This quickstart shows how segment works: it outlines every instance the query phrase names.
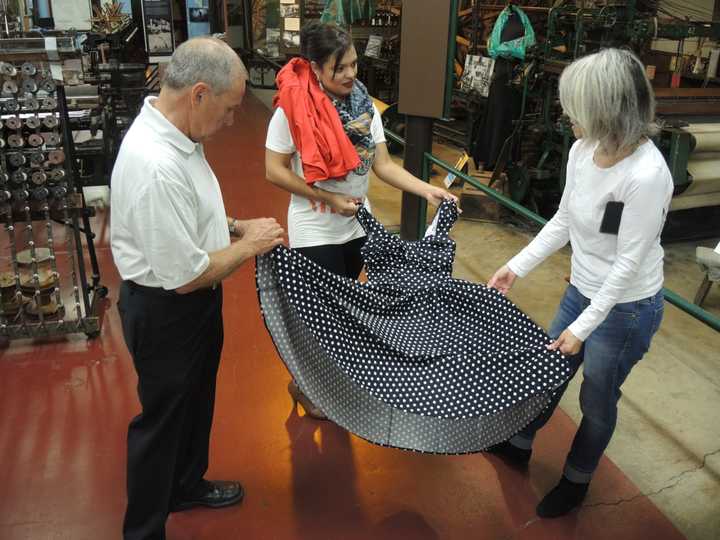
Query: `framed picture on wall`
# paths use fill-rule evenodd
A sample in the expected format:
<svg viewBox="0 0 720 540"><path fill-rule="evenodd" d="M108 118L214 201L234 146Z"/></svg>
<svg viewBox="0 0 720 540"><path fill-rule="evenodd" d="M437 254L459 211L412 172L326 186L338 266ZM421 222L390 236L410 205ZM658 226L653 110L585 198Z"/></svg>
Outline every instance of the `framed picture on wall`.
<svg viewBox="0 0 720 540"><path fill-rule="evenodd" d="M172 6L170 0L142 0L142 6L143 18L145 26L146 45L146 49L149 55L154 56L171 55L174 50L174 38L173 29Z"/></svg>

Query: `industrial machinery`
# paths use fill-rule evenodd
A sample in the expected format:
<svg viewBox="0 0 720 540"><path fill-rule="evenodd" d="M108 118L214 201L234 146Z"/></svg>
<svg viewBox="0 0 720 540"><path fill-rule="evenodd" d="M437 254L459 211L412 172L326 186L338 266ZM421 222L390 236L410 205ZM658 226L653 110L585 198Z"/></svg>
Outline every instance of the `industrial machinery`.
<svg viewBox="0 0 720 540"><path fill-rule="evenodd" d="M594 5L586 8L566 3L548 10L545 40L527 52L526 60L520 67L519 83L523 92L522 113L511 136L506 140L492 178L494 183L503 172L507 175L510 194L515 199L546 215L551 214L563 189L568 152L573 140L571 126L562 116L557 94L557 83L560 73L573 59L604 47L615 46L629 46L641 56L648 52L651 39L660 38L679 40L690 37L720 38L720 22L697 22L659 17L657 8L649 8L632 0L619 4ZM672 173L676 188L671 210L720 206L720 173L715 159L720 155L720 124L714 123L720 112L720 89L669 88L656 90L658 116L663 128L656 142L665 155ZM522 145L521 160L511 160L516 145Z"/></svg>
<svg viewBox="0 0 720 540"><path fill-rule="evenodd" d="M76 156L80 161L79 171L84 185L109 185L112 169L124 135L139 111L146 96L159 91L159 81L158 68L148 64L141 37L134 22L129 18L111 32L96 31L87 34L82 46L86 58L83 82L96 88L96 99L77 108L85 110L87 114L74 116L71 121L73 131L88 130L92 138L77 145ZM103 135L99 139L95 137L99 131Z"/></svg>
<svg viewBox="0 0 720 540"><path fill-rule="evenodd" d="M20 37L0 39L0 73L2 77L2 92L0 96L0 219L4 226L4 238L0 239L0 290L2 294L0 305L0 337L8 339L49 336L80 332L92 336L98 335L101 323L101 300L108 292L100 283L99 270L90 223L93 209L86 207L79 177L60 60L81 56L72 36L55 37ZM90 277L86 265L86 253L90 264Z"/></svg>

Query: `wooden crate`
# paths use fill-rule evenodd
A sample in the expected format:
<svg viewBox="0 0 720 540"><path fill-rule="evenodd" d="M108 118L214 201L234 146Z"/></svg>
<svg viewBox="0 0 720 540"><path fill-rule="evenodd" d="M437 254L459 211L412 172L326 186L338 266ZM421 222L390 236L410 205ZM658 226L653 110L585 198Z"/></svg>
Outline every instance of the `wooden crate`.
<svg viewBox="0 0 720 540"><path fill-rule="evenodd" d="M460 205L463 211L461 217L468 220L498 222L505 216L507 211L502 205L491 198L483 192L467 183L465 183L460 198ZM485 185L489 184L492 172L481 172L472 175ZM494 183L493 188L503 193L505 192L506 177L503 175Z"/></svg>

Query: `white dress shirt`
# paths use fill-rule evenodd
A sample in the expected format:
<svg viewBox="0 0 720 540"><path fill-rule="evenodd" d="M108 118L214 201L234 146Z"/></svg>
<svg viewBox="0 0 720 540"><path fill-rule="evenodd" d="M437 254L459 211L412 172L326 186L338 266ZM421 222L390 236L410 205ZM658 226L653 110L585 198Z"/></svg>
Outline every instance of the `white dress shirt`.
<svg viewBox="0 0 720 540"><path fill-rule="evenodd" d="M645 142L632 154L610 168L597 167L593 158L596 146L579 140L571 148L568 161L566 183L558 211L531 243L508 263L509 269L522 278L550 255L570 241L573 249L571 264L571 283L592 302L569 328L576 337L584 341L604 320L615 304L639 300L656 294L663 286L663 249L660 244L660 236L667 214L673 191L673 181L663 156L651 141ZM618 234L601 233L599 229L608 201L620 201L624 203Z"/></svg>
<svg viewBox="0 0 720 540"><path fill-rule="evenodd" d="M149 97L123 140L112 174L111 185L111 244L114 261L123 280L131 280L141 285L172 290L187 284L202 274L209 265L209 253L225 248L231 244L226 215L219 184L205 157L202 145L191 140L179 130L153 105L154 97Z"/></svg>

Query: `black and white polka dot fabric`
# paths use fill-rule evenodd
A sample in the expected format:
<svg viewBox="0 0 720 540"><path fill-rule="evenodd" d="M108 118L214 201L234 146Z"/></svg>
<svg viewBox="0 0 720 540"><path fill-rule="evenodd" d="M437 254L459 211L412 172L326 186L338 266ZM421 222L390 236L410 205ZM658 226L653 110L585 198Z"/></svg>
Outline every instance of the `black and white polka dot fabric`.
<svg viewBox="0 0 720 540"><path fill-rule="evenodd" d="M435 233L418 242L405 242L387 232L364 207L356 216L369 236L363 252L369 282L362 283L328 272L300 254L282 246L257 259L257 281L260 303L267 327L282 359L304 393L337 424L372 442L410 450L438 453L473 453L514 435L540 413L554 392L572 373L561 353L546 351L550 339L545 332L500 293L483 285L451 278L456 243L447 234L458 216L454 202L442 203Z"/></svg>

